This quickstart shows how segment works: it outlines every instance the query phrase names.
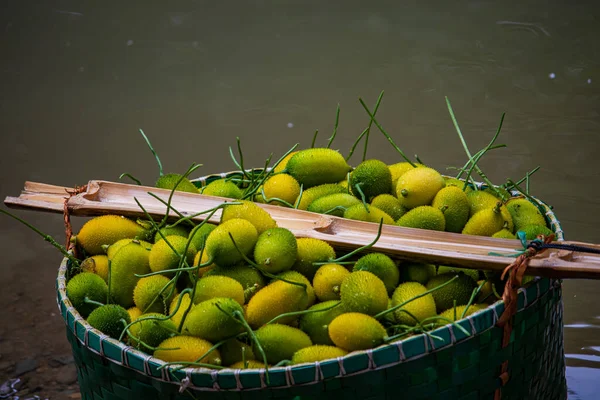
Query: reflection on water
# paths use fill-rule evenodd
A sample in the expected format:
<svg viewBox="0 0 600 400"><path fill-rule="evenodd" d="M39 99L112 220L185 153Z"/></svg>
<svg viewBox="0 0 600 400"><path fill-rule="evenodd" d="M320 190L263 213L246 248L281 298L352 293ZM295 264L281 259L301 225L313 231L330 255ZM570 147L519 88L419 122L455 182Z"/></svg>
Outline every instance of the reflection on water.
<svg viewBox="0 0 600 400"><path fill-rule="evenodd" d="M235 169L226 151L240 136L248 164L261 165L270 152L280 156L296 142L308 147L315 129L320 129L319 143L325 142L332 130L336 104L341 106L340 128L334 145L346 153L368 121L356 98L362 96L371 106L382 89L386 91L378 119L406 153L417 155L437 168L462 165L466 159L445 109L444 95L450 98L466 138L472 149L484 147L494 134L501 114L507 112L499 143L506 143L508 148L489 152L480 164L494 182L520 178L540 164L542 168L532 177L531 192L552 205L569 239L598 243L597 227L600 223L598 135L600 128L600 58L598 13L582 3L529 1L387 2L260 1L242 2L188 2L150 6L138 1L111 4L67 1L10 1L0 16L0 78L4 92L0 112L3 154L0 169L13 172L0 181L1 196L17 194L26 179L73 186L94 178L114 180L126 170L147 183L156 179L155 163L137 132L140 127L149 135L168 171L184 171L193 161L204 164L201 175ZM590 399L600 377L598 366L598 281L566 281L564 287L566 328L564 333L571 398ZM381 135L372 135L368 154L391 163L400 159ZM27 249L9 240L8 228L0 221L13 261L20 262ZM72 154L61 158L54 149L67 143ZM39 227L57 231L48 218L38 217ZM51 250L34 254L37 259L56 255ZM13 272L1 271L8 280Z"/></svg>

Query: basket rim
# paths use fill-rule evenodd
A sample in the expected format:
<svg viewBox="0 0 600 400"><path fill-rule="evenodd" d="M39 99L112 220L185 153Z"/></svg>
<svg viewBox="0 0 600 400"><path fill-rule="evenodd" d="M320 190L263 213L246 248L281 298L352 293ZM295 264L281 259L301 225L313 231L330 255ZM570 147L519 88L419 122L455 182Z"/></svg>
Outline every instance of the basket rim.
<svg viewBox="0 0 600 400"><path fill-rule="evenodd" d="M167 363L108 336L90 326L87 322L75 309L66 294L67 273L70 266L69 260L66 256L61 262L56 280L57 304L68 330L72 332L82 346L110 361L161 381L181 385L196 391L253 390L285 388L319 383L328 379L346 377L386 368L402 363L418 359L483 334L493 329L504 309L504 301L501 299L484 309L455 322L471 334L467 336L450 323L426 334L422 333L372 349L351 352L345 357L313 363L306 363L281 367L272 367L268 369L271 382L267 385L265 369L228 369L219 370L194 367L179 368L175 365L164 367ZM561 279L538 278L518 290L517 314L532 306L543 296L561 285ZM534 198L545 211L544 215L549 221L559 240L564 240L560 224L551 208L541 200ZM192 181L197 185L206 185L209 181L241 173L239 170L225 173L208 175ZM443 338L443 343L438 345L431 335Z"/></svg>

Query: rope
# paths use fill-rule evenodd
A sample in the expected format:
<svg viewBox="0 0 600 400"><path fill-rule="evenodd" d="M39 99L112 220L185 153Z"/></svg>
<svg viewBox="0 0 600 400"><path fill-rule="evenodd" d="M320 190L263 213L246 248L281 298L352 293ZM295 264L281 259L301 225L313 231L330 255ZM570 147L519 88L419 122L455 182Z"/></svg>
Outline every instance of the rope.
<svg viewBox="0 0 600 400"><path fill-rule="evenodd" d="M63 208L63 218L65 227L65 231L66 241L65 248L68 250L73 250L75 258L77 257L76 253L76 247L71 243L71 239L73 234L68 204L69 200L74 196L84 192L87 190L87 185L82 186L76 186L74 189L70 190L67 189L66 191L69 196L64 199Z"/></svg>
<svg viewBox="0 0 600 400"><path fill-rule="evenodd" d="M555 236L553 234L547 237L542 235L529 243L524 251L509 265L504 270L501 276L503 280L507 274L508 277L502 297L505 304L505 309L496 324L499 327L503 328L502 348L507 347L510 341L510 337L512 332L513 318L517 311L518 299L518 289L522 286L522 281L530 259L540 251L551 247L546 247L554 240ZM501 400L501 387L505 385L510 379L508 371L508 359L502 363L501 370L499 377L502 383L500 388L496 389L494 400Z"/></svg>

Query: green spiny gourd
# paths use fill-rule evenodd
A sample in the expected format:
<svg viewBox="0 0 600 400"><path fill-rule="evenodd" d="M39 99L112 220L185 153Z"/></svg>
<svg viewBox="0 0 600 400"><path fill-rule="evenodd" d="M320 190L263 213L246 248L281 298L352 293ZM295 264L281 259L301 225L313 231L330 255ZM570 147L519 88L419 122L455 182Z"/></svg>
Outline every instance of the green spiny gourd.
<svg viewBox="0 0 600 400"><path fill-rule="evenodd" d="M443 213L440 209L427 205L423 205L411 209L400 218L396 223L396 225L404 227L443 231L445 230L445 218Z"/></svg>
<svg viewBox="0 0 600 400"><path fill-rule="evenodd" d="M182 255L183 255L187 263L184 267L192 266L197 250L188 241L187 237L175 235L171 235L164 238L155 243L149 253L149 261L150 269L154 272L159 272L171 269L177 269L180 265ZM164 274L168 276L173 276L172 272Z"/></svg>
<svg viewBox="0 0 600 400"><path fill-rule="evenodd" d="M308 188L319 185L329 183L335 183L345 178L347 173L351 170L345 159L338 151L327 148L312 148L299 151L291 157L287 163L285 170L288 174L295 178L304 188Z"/></svg>
<svg viewBox="0 0 600 400"><path fill-rule="evenodd" d="M344 279L341 286L341 302L348 312L358 312L370 315L375 315L385 310L388 304L388 293L384 282L374 274L368 271L354 271Z"/></svg>
<svg viewBox="0 0 600 400"><path fill-rule="evenodd" d="M192 307L187 316L183 325L182 334L192 335L207 340L212 343L216 343L224 339L232 337L239 333L243 332L244 328L235 317L235 315L243 315L243 308L239 303L230 298L219 297L204 301Z"/></svg>
<svg viewBox="0 0 600 400"><path fill-rule="evenodd" d="M312 346L306 347L295 352L291 360L291 364L313 363L345 356L349 353L347 351L337 347L328 345L314 345Z"/></svg>
<svg viewBox="0 0 600 400"><path fill-rule="evenodd" d="M254 250L254 260L262 269L270 273L274 274L291 269L296 261L298 249L297 240L293 233L289 229L277 227L266 230L259 235Z"/></svg>
<svg viewBox="0 0 600 400"><path fill-rule="evenodd" d="M242 204L230 204L225 206L222 212L221 219L221 224L232 219L243 219L248 221L253 224L257 231L257 234L260 234L268 229L278 226L269 213L255 203L247 200L241 200L237 202Z"/></svg>
<svg viewBox="0 0 600 400"><path fill-rule="evenodd" d="M310 280L312 280L318 268L320 268L313 263L326 262L335 259L336 256L335 251L331 245L323 240L312 238L297 238L297 258L292 268L292 269L301 273Z"/></svg>
<svg viewBox="0 0 600 400"><path fill-rule="evenodd" d="M364 194L366 202L368 202L374 197L381 194L389 194L392 190L392 176L390 170L386 164L379 160L375 159L371 159L361 162L350 174L350 185L352 192L359 196L360 191Z"/></svg>
<svg viewBox="0 0 600 400"><path fill-rule="evenodd" d="M66 294L72 304L82 317L86 318L92 311L99 306L96 304L87 302L86 300L104 304L107 299L108 287L105 281L98 275L90 272L81 272L70 279L66 287Z"/></svg>
<svg viewBox="0 0 600 400"><path fill-rule="evenodd" d="M198 229L190 231L188 238L192 237L190 242L199 253L204 247L206 239L210 232L216 228L216 225L209 223L205 222L205 223L201 225Z"/></svg>
<svg viewBox="0 0 600 400"><path fill-rule="evenodd" d="M371 205L381 210L387 214L395 221L396 221L406 213L408 209L402 206L398 198L390 194L380 194L372 199Z"/></svg>
<svg viewBox="0 0 600 400"><path fill-rule="evenodd" d="M243 260L243 255L250 255L256 243L258 237L258 233L256 227L246 219L234 218L223 222L218 226L208 235L206 239L204 252L207 254L207 258L219 266L229 266L237 264ZM230 236L230 234L235 242L235 245Z"/></svg>
<svg viewBox="0 0 600 400"><path fill-rule="evenodd" d="M104 255L96 255L89 257L85 258L80 265L83 272L89 272L94 273L101 277L105 282L108 282L108 256Z"/></svg>
<svg viewBox="0 0 600 400"><path fill-rule="evenodd" d="M104 215L95 217L85 223L81 228L76 236L76 241L81 248L89 255L105 254L103 246L109 246L121 239L136 239L147 240L151 234L151 231L134 221L119 215Z"/></svg>
<svg viewBox="0 0 600 400"><path fill-rule="evenodd" d="M387 165L391 173L392 179L392 189L395 189L399 178L406 172L415 168L424 167L424 165L419 163L413 163L413 165L405 160L404 162L394 163L396 164Z"/></svg>
<svg viewBox="0 0 600 400"><path fill-rule="evenodd" d="M546 226L546 221L544 217L537 207L528 200L524 198L515 198L508 201L506 205L513 219L515 232L528 225L537 225Z"/></svg>
<svg viewBox="0 0 600 400"><path fill-rule="evenodd" d="M406 262L401 264L400 268L401 276L401 282L416 282L420 283L424 285L428 282L430 278L436 275L436 266L432 264L413 262Z"/></svg>
<svg viewBox="0 0 600 400"><path fill-rule="evenodd" d="M394 221L391 216L390 216L380 209L374 206L370 205L368 207L368 212L363 204L356 204L346 209L343 215L344 218L348 219L379 223L383 220L383 224L393 225Z"/></svg>
<svg viewBox="0 0 600 400"><path fill-rule="evenodd" d="M222 364L228 366L240 361L247 360L256 360L255 356L251 346L239 340L235 339L229 339L222 344L219 348L220 354L221 354Z"/></svg>
<svg viewBox="0 0 600 400"><path fill-rule="evenodd" d="M373 252L365 255L358 259L353 268L353 271L367 271L372 273L382 280L388 292L391 293L398 284L400 275L398 267L394 261L388 256L382 253Z"/></svg>
<svg viewBox="0 0 600 400"><path fill-rule="evenodd" d="M212 298L223 297L231 298L241 305L245 303L244 289L238 281L230 277L217 275L210 276L204 276L197 281L193 302L197 304Z"/></svg>
<svg viewBox="0 0 600 400"><path fill-rule="evenodd" d="M341 283L346 276L350 274L347 268L338 264L324 264L316 272L313 279L313 286L316 296L320 301L339 300L340 296Z"/></svg>
<svg viewBox="0 0 600 400"><path fill-rule="evenodd" d="M497 205L492 208L487 208L477 212L474 215L470 217L462 231L462 234L484 236L488 236L490 237L504 227L505 221L500 211L501 202L498 202Z"/></svg>
<svg viewBox="0 0 600 400"><path fill-rule="evenodd" d="M365 314L353 312L338 315L329 325L329 334L334 344L338 347L348 351L364 350L376 347L383 343L387 335L385 329L381 323L371 316Z"/></svg>
<svg viewBox="0 0 600 400"><path fill-rule="evenodd" d="M228 267L223 267L217 266L208 271L204 275L205 277L217 275L229 277L239 282L242 286L244 290L246 302L259 290L267 284L264 276L256 269L242 263Z"/></svg>
<svg viewBox="0 0 600 400"><path fill-rule="evenodd" d="M310 338L307 334L300 329L285 325L279 324L270 324L261 327L255 333L256 337L262 348L266 356L267 362L271 364L276 364L284 360L290 360L297 351L313 345ZM254 342L253 350L255 354L260 354Z"/></svg>
<svg viewBox="0 0 600 400"><path fill-rule="evenodd" d="M222 365L221 357L219 349L212 350L209 354L203 357L214 345L210 342L197 337L181 335L168 338L163 341L158 345L158 349L154 351L153 356L167 362L194 362L218 366Z"/></svg>
<svg viewBox="0 0 600 400"><path fill-rule="evenodd" d="M402 205L409 209L430 204L439 190L445 186L445 181L439 172L432 168L426 167L422 167L409 170L402 174L398 180L396 188L396 194Z"/></svg>
<svg viewBox="0 0 600 400"><path fill-rule="evenodd" d="M131 321L130 315L127 310L120 306L115 304L107 304L94 309L87 318L87 322L94 328L115 339L119 339L123 330Z"/></svg>
<svg viewBox="0 0 600 400"><path fill-rule="evenodd" d="M111 291L110 295L113 301L125 308L128 308L134 305L133 295L134 289L139 279L136 275L141 275L150 273L149 257L150 251L140 243L132 242L122 247L114 256L111 261L110 268L110 281Z"/></svg>
<svg viewBox="0 0 600 400"><path fill-rule="evenodd" d="M317 199L324 196L332 194L341 193L348 193L345 187L337 183L330 183L316 186L306 189L302 192L300 200L297 208L301 210L307 210L311 203Z"/></svg>
<svg viewBox="0 0 600 400"><path fill-rule="evenodd" d="M315 344L332 345L333 343L328 332L328 327L332 320L338 316L346 312L343 306L339 300L331 300L318 303L309 308L310 313L306 313L300 316L299 323L299 327L310 336L311 340Z"/></svg>
<svg viewBox="0 0 600 400"><path fill-rule="evenodd" d="M362 204L360 200L351 194L345 193L335 193L337 194L326 195L315 200L308 206L308 211L324 214L333 215L341 217L343 216L345 210L350 207L357 204Z"/></svg>
<svg viewBox="0 0 600 400"><path fill-rule="evenodd" d="M264 191L264 196L263 201L269 201L269 204L280 205L286 204L279 201L270 199L280 199L293 206L300 193L300 185L296 179L290 175L282 173L273 175L266 180L261 191Z"/></svg>
<svg viewBox="0 0 600 400"><path fill-rule="evenodd" d="M173 173L169 173L160 176L155 183L155 187L163 189L173 190L177 184L176 191L180 191L194 193L199 193L198 188L186 177L184 177L180 174Z"/></svg>
<svg viewBox="0 0 600 400"><path fill-rule="evenodd" d="M190 231L189 227L180 224L178 225L162 227L155 233L154 238L154 244L160 240L164 237L173 235L185 237L188 237Z"/></svg>
<svg viewBox="0 0 600 400"><path fill-rule="evenodd" d="M476 288L476 282L469 276L462 273L444 273L435 276L429 280L426 286L428 290L435 288L458 276L458 278L449 284L439 289L432 292L433 297L435 301L437 311L440 312L450 308L454 306L455 302L457 306L467 304L470 299L474 289Z"/></svg>
<svg viewBox="0 0 600 400"><path fill-rule="evenodd" d="M175 282L162 275L153 275L146 277L140 278L134 289L133 296L135 305L144 313L152 312L166 314L170 303L176 294Z"/></svg>
<svg viewBox="0 0 600 400"><path fill-rule="evenodd" d="M432 202L432 206L442 211L445 221L445 230L449 232L460 233L464 227L470 215L470 207L468 198L464 191L456 186L446 186L437 193Z"/></svg>
<svg viewBox="0 0 600 400"><path fill-rule="evenodd" d="M147 313L142 315L131 324L128 329L128 333L130 344L137 349L147 352L151 352L157 347L166 339L176 335L176 328L174 324L170 319L166 319L166 315L159 313Z"/></svg>
<svg viewBox="0 0 600 400"><path fill-rule="evenodd" d="M221 197L235 199L240 199L243 197L243 193L241 189L233 182L229 180L225 179L218 179L213 181L204 187L200 192L205 195Z"/></svg>
<svg viewBox="0 0 600 400"><path fill-rule="evenodd" d="M412 326L425 319L436 315L436 306L433 295L430 293L411 301L411 299L426 292L428 288L417 282L406 282L399 285L394 291L392 298L392 307L405 303L405 305L393 311L394 318L397 323Z"/></svg>

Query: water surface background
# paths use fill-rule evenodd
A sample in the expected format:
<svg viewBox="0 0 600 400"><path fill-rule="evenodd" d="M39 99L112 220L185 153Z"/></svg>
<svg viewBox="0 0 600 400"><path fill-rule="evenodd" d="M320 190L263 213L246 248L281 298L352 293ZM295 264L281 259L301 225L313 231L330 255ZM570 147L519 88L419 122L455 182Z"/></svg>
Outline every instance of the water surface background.
<svg viewBox="0 0 600 400"><path fill-rule="evenodd" d="M0 5L0 144L0 196L17 195L27 180L70 186L85 184L90 179L116 180L123 171L152 185L159 171L138 130L143 128L159 153L166 172L184 172L192 162L203 163L197 176L236 169L227 152L239 136L247 166L261 166L271 152L277 158L296 143L308 148L315 130L319 128L318 145L325 145L333 129L337 104L341 108L339 130L333 146L345 154L369 121L357 98L362 97L371 108L382 90L386 90L377 118L407 155L418 154L423 161L446 173L467 160L449 117L444 98L448 95L472 152L484 147L494 135L502 113L507 113L498 142L508 146L488 153L480 165L494 183L519 179L537 166L542 166L531 178L531 192L553 206L568 239L598 243L600 164L599 150L600 118L600 13L594 2L544 1L373 1L189 1L178 2L10 1ZM61 255L20 224L3 217L0 221L1 277L5 290L33 299L36 306L24 311L54 328L60 326L54 304L54 279ZM600 329L599 281L564 281L565 333L570 399L592 399L600 377ZM61 241L63 233L61 216L22 211L18 214ZM401 159L379 132L373 129L367 155L393 164ZM8 341L18 336L23 346L39 339L27 330L15 332L3 327L0 338ZM33 280L34 289L18 288L26 278ZM361 148L350 162L356 165L361 160ZM16 318L5 310L4 321Z"/></svg>

